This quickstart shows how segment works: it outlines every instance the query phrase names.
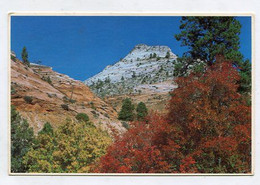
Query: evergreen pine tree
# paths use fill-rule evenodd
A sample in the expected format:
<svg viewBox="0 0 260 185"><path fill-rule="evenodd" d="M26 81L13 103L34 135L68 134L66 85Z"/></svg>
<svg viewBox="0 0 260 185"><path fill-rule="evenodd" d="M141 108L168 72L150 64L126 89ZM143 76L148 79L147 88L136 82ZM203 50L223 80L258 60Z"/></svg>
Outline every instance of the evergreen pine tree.
<svg viewBox="0 0 260 185"><path fill-rule="evenodd" d="M28 59L28 53L26 48L24 45L21 55L22 59L25 65L30 66L30 63Z"/></svg>
<svg viewBox="0 0 260 185"><path fill-rule="evenodd" d="M240 22L234 17L229 16L221 17L213 16L215 17L191 16L188 17L184 16L181 21L180 30L181 28L181 33L174 36L179 41L181 41L182 46L186 46L190 50L186 52L179 61L182 65L180 72L174 72L177 73L185 74L190 66L195 66L198 58L203 61L209 65L212 65L216 60L216 56L220 55L224 56L228 60L233 61L233 64L239 67L241 79L240 84L240 92L250 92L251 88L251 63L245 62L242 54L239 50L240 46L240 38L239 38L241 26Z"/></svg>
<svg viewBox="0 0 260 185"><path fill-rule="evenodd" d="M199 59L208 63L211 64L216 61L216 56L220 54L225 56L229 60L231 60L237 63L242 62L243 56L239 50L240 47L239 38L241 26L240 22L234 17L207 17L197 16L195 17L191 16L189 17L182 17L180 28L182 30L180 34L176 34L175 38L182 43L182 46L187 46L191 49L185 53L195 60Z"/></svg>
<svg viewBox="0 0 260 185"><path fill-rule="evenodd" d="M148 110L145 104L146 103L140 102L137 106L136 110L137 114L137 120L142 120L147 116L148 112Z"/></svg>
<svg viewBox="0 0 260 185"><path fill-rule="evenodd" d="M133 121L134 119L134 104L133 106L131 99L129 98L127 98L123 100L122 108L121 109L118 115L118 119L120 120L127 121Z"/></svg>

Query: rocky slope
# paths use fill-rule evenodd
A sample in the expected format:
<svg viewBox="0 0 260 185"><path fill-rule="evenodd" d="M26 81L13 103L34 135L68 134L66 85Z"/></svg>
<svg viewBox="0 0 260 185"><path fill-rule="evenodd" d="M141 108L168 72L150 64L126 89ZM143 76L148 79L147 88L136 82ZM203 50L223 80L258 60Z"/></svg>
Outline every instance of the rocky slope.
<svg viewBox="0 0 260 185"><path fill-rule="evenodd" d="M117 118L117 112L112 107L92 93L89 88L83 83L67 76L53 71L51 67L33 64L29 67L25 66L22 62L15 58L15 54L12 54L11 67L11 104L15 106L22 116L28 120L29 124L33 127L35 132L40 130L45 122L50 122L55 127L68 118L75 119L75 115L78 113L86 113L90 118L90 120L96 124L100 124L104 129L111 130L112 127L120 131L124 130Z"/></svg>
<svg viewBox="0 0 260 185"><path fill-rule="evenodd" d="M174 77L173 73L175 64L177 59L177 55L173 54L170 48L166 46L148 46L144 44L140 44L135 46L131 52L124 58L113 65L109 65L101 72L85 81L85 82L91 89L94 93L103 98L109 103L113 105L115 109L119 110L120 108L122 99L126 97L130 97L137 103L140 101L144 101L150 109L160 110L164 109L166 103L169 98L169 92L173 90L176 87L173 81Z"/></svg>
<svg viewBox="0 0 260 185"><path fill-rule="evenodd" d="M118 62L113 65L107 66L103 71L92 77L86 80L85 83L90 86L91 90L101 97L111 95L117 95L135 93L141 93L144 84L152 84L162 82L173 79L174 62L177 60L177 56L171 52L170 48L166 46L149 46L142 44L138 44L140 45L135 46L131 52L124 58Z"/></svg>

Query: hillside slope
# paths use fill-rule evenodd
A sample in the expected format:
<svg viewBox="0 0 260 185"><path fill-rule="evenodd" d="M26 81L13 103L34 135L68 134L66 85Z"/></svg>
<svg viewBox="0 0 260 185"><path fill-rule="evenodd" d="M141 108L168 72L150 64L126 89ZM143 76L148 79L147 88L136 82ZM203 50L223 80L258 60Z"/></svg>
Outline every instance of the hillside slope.
<svg viewBox="0 0 260 185"><path fill-rule="evenodd" d="M11 65L11 104L15 106L22 116L28 120L29 124L33 127L35 132L40 130L45 122L50 122L55 127L68 118L75 119L75 115L78 113L86 113L90 118L90 120L96 124L101 124L103 128L109 130L113 127L119 131L123 129L120 122L117 119L117 112L112 107L92 93L90 89L83 83L67 76L53 71L51 67L33 64L29 67L25 66L21 61L12 56ZM68 105L68 110L64 109L64 105ZM26 100L26 98L33 101Z"/></svg>

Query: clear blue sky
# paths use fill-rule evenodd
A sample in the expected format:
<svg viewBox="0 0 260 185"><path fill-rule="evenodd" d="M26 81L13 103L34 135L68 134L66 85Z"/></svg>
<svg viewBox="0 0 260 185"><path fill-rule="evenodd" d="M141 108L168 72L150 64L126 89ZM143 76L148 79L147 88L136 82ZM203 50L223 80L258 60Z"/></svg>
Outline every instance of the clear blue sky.
<svg viewBox="0 0 260 185"><path fill-rule="evenodd" d="M29 54L29 62L41 60L43 65L52 66L55 71L66 74L75 79L80 80L84 80L103 70L108 65L114 63L128 54L135 45L142 43L149 45L168 45L174 53L180 56L188 49L180 46L180 42L175 41L174 34L179 33L179 25L180 17L152 17L118 16L114 17L94 16L27 16L13 16L11 19L11 48L16 54L20 58L21 53L23 46L26 46ZM241 22L242 26L240 38L241 38L241 51L245 57L251 60L251 17L238 17L237 19Z"/></svg>

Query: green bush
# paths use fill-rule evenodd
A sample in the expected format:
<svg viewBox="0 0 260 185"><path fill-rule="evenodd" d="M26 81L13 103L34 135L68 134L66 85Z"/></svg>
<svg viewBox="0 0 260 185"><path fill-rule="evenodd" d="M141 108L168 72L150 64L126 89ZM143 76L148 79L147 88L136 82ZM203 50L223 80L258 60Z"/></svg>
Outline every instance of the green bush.
<svg viewBox="0 0 260 185"><path fill-rule="evenodd" d="M54 132L53 129L53 128L49 122L46 122L43 127L38 133L39 134L48 134L52 136Z"/></svg>
<svg viewBox="0 0 260 185"><path fill-rule="evenodd" d="M183 63L179 62L175 64L173 73L175 77L176 76L182 76L183 75L183 71L184 67Z"/></svg>
<svg viewBox="0 0 260 185"><path fill-rule="evenodd" d="M69 106L66 104L62 104L61 106L63 109L68 111L69 110Z"/></svg>
<svg viewBox="0 0 260 185"><path fill-rule="evenodd" d="M76 100L70 99L69 102L73 104L74 103L76 103Z"/></svg>
<svg viewBox="0 0 260 185"><path fill-rule="evenodd" d="M87 114L83 113L79 113L76 115L76 119L79 121L88 122L89 120L89 116Z"/></svg>
<svg viewBox="0 0 260 185"><path fill-rule="evenodd" d="M31 104L33 100L34 99L30 96L25 96L24 99L26 103Z"/></svg>

